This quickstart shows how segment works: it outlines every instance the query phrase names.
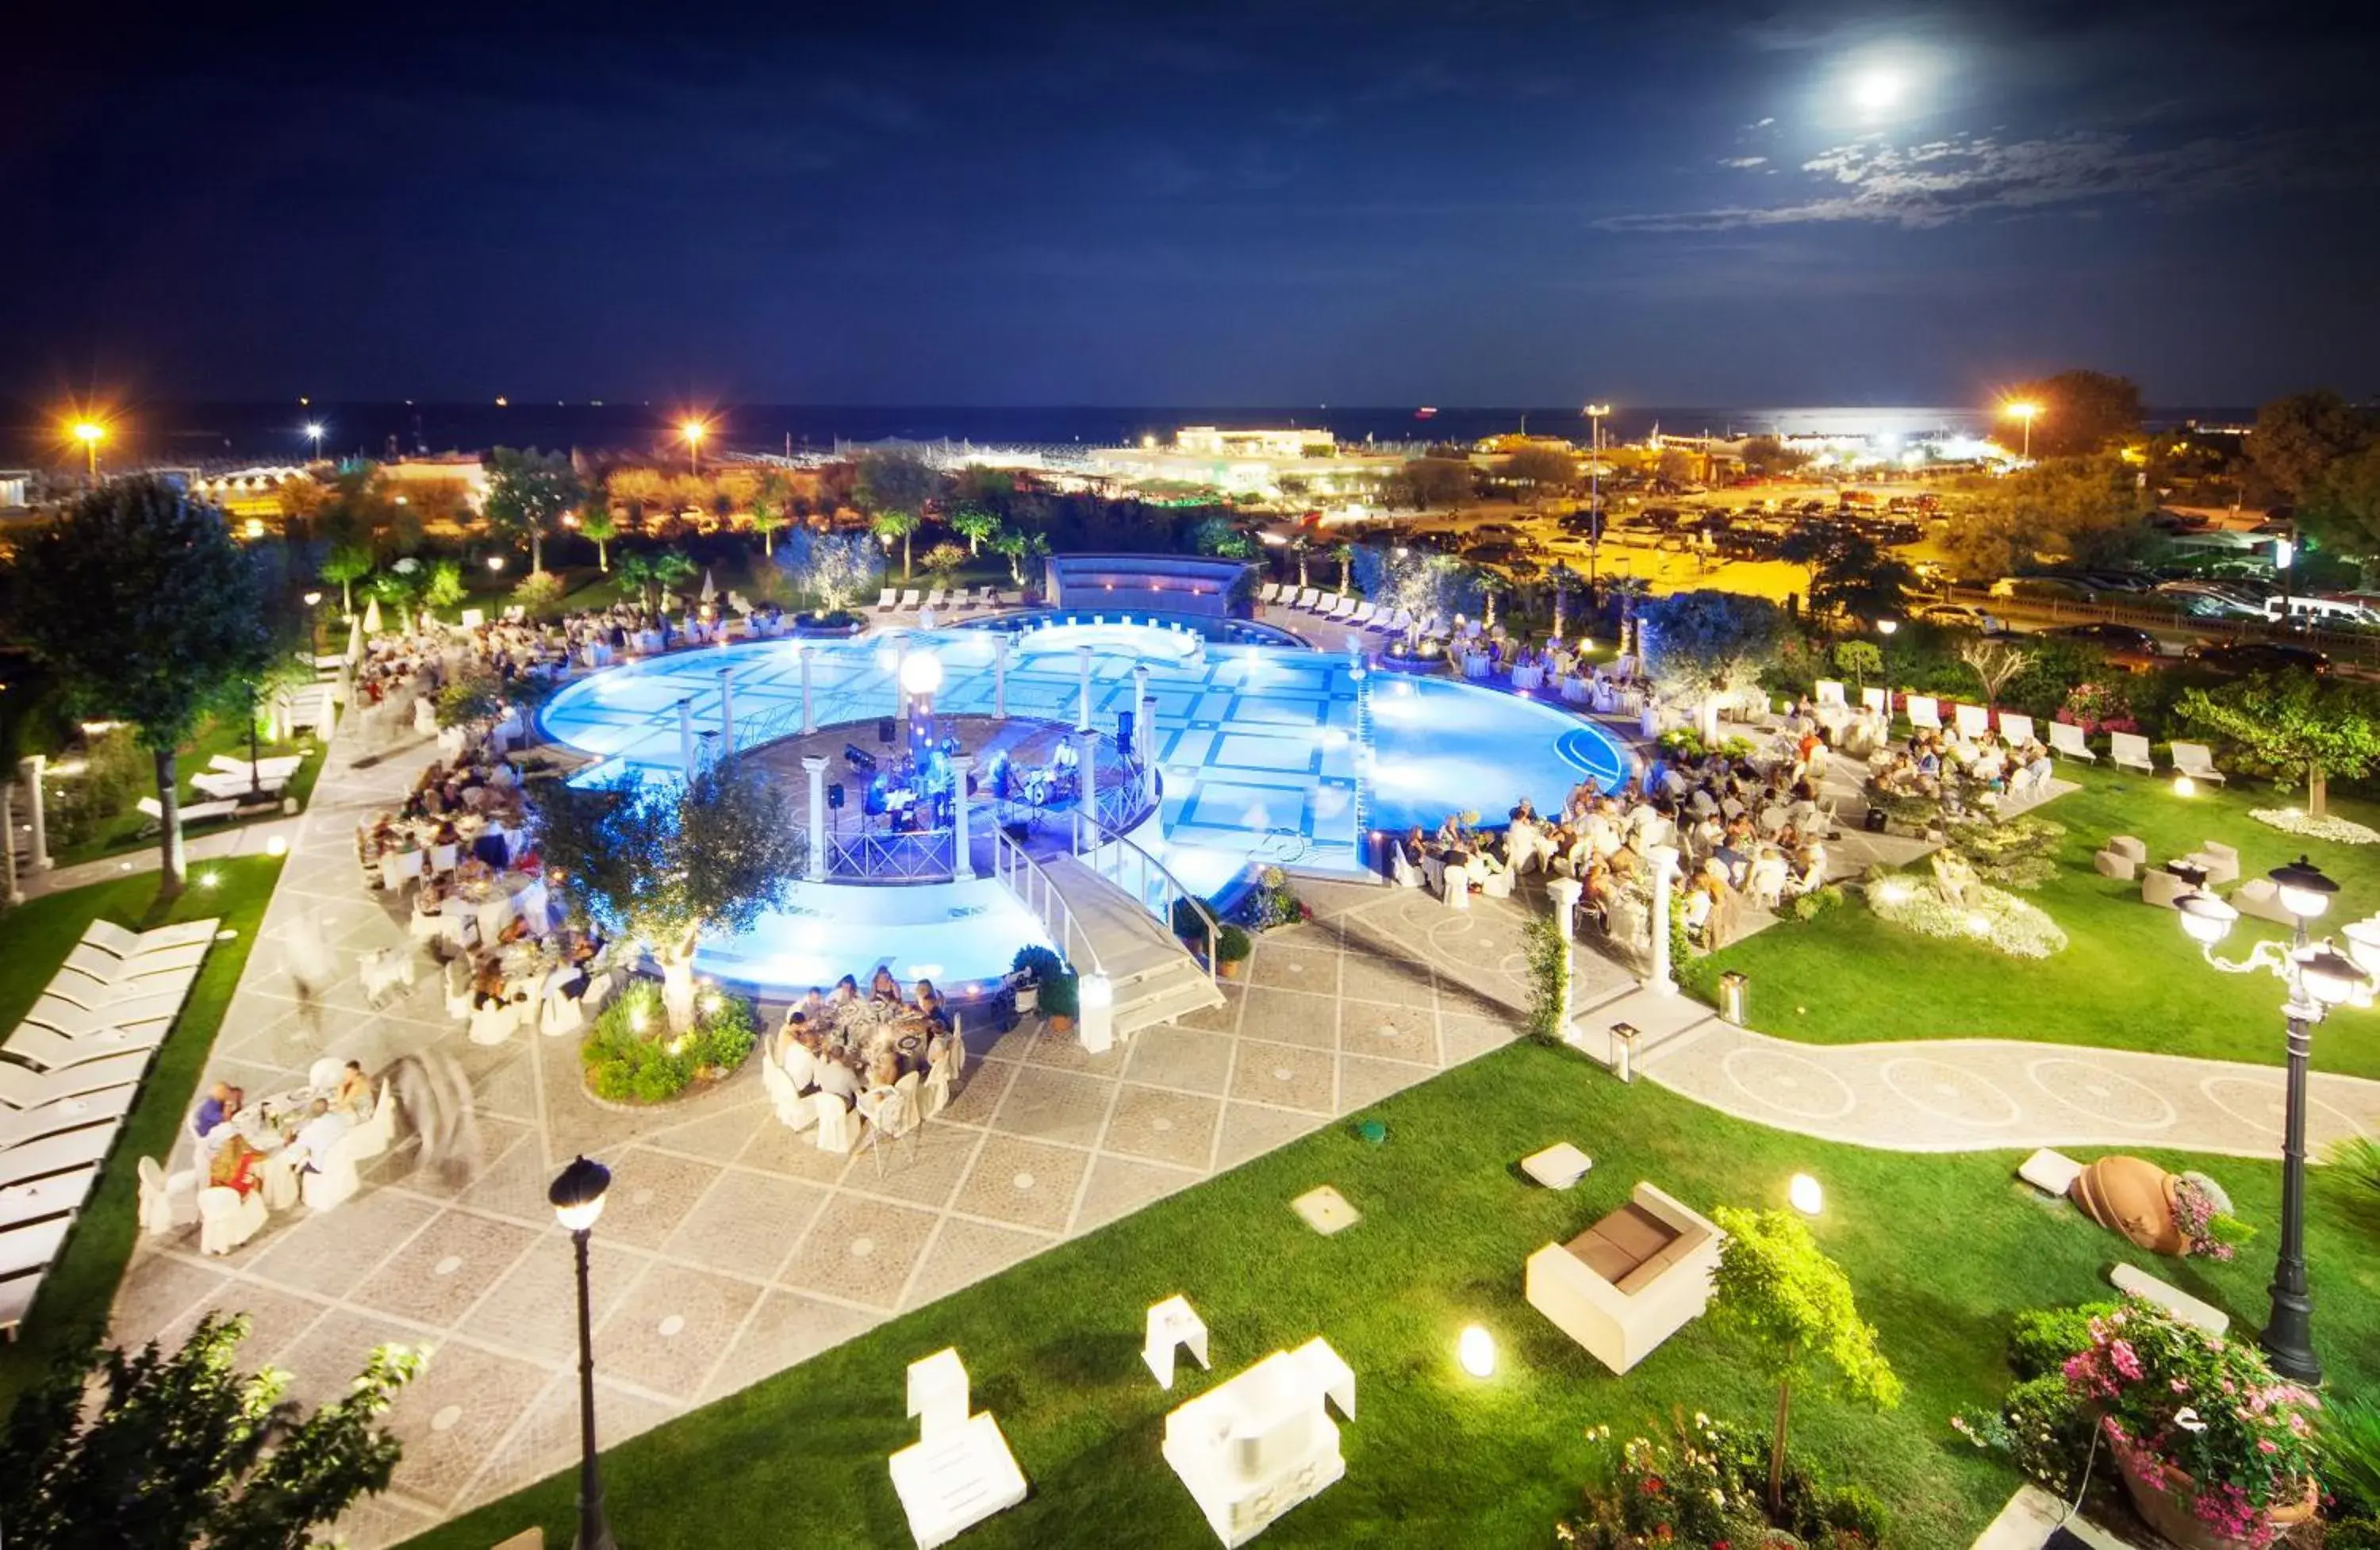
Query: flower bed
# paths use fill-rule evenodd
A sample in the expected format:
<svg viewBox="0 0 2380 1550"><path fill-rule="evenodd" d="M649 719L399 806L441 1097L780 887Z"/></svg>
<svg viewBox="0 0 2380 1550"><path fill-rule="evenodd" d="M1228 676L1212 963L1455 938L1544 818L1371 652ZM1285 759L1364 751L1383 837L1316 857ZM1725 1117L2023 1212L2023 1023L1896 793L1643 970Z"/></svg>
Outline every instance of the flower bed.
<svg viewBox="0 0 2380 1550"><path fill-rule="evenodd" d="M1764 1439L1698 1411L1690 1423L1680 1417L1673 1438L1632 1436L1615 1446L1608 1425L1589 1432L1604 1451L1600 1478L1587 1485L1584 1510L1556 1526L1557 1544L1597 1550L1767 1550L1770 1546L1854 1550L1881 1544L1887 1526L1885 1511L1873 1496L1857 1487L1827 1487L1793 1460L1785 1467L1783 1522L1772 1522L1767 1510L1768 1452Z"/></svg>
<svg viewBox="0 0 2380 1550"><path fill-rule="evenodd" d="M758 1040L751 1006L739 998L706 990L698 1003L695 1026L683 1035L671 1035L658 987L648 981L635 984L599 1016L580 1052L587 1090L604 1102L647 1104L669 1101L698 1084L710 1084L724 1079L742 1064Z"/></svg>
<svg viewBox="0 0 2380 1550"><path fill-rule="evenodd" d="M2295 836L2353 845L2380 844L2380 831L2354 821L2329 816L2316 817L2294 808L2253 809L2250 816L2256 821Z"/></svg>
<svg viewBox="0 0 2380 1550"><path fill-rule="evenodd" d="M1933 888L1906 877L1889 876L1872 882L1865 888L1869 906L1881 919L1929 937L1976 943L2010 956L2044 959L2066 949L2069 938L2044 911L2006 892L1979 883L1969 886L1965 903L1951 904Z"/></svg>

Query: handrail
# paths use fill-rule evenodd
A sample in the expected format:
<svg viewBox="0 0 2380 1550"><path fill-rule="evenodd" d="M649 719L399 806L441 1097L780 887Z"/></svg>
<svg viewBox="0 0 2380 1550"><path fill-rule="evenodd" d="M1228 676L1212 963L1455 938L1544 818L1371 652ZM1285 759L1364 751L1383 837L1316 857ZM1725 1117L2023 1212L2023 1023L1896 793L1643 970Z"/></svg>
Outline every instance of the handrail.
<svg viewBox="0 0 2380 1550"><path fill-rule="evenodd" d="M1171 899L1165 901L1162 909L1149 898L1149 875L1151 867L1177 898L1187 900L1204 926L1207 938L1205 966L1211 984L1217 975L1218 924L1210 909L1158 858L1128 836L1112 829L1095 815L1085 812L1079 806L1075 809L1075 842L1077 858L1121 889L1125 888L1121 850L1129 849L1140 861L1137 888L1126 890L1172 934ZM1112 874L1098 859L1100 851L1111 843L1120 848ZM1082 828L1090 825L1098 842L1087 848L1083 843Z"/></svg>
<svg viewBox="0 0 2380 1550"><path fill-rule="evenodd" d="M1080 973L1086 962L1093 974L1106 974L1099 956L1050 874L1005 830L996 826L992 829L994 876L1022 903L1036 914L1070 963ZM1058 914L1053 921L1050 908L1054 902Z"/></svg>

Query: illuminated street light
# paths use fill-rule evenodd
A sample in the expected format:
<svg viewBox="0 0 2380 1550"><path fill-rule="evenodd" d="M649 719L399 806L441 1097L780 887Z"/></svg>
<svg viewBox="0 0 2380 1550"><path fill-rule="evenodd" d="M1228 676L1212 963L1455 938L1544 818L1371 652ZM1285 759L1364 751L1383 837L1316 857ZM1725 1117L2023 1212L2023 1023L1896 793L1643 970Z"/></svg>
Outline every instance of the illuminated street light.
<svg viewBox="0 0 2380 1550"><path fill-rule="evenodd" d="M486 562L488 569L492 573L501 573L504 567L504 558L501 555L490 555Z"/></svg>
<svg viewBox="0 0 2380 1550"><path fill-rule="evenodd" d="M304 433L312 444L312 456L317 460L321 458L322 442L326 429L321 421L310 421L304 428Z"/></svg>
<svg viewBox="0 0 2380 1550"><path fill-rule="evenodd" d="M699 452L702 442L709 433L709 426L701 419L690 418L680 424L679 430L689 448L690 472L699 476Z"/></svg>
<svg viewBox="0 0 2380 1550"><path fill-rule="evenodd" d="M2003 413L2022 420L2023 427L2023 440L2022 457L2030 462L2030 434L2033 422L2041 412L2041 405L2029 401L2019 401L2004 405Z"/></svg>
<svg viewBox="0 0 2380 1550"><path fill-rule="evenodd" d="M84 444L87 455L87 466L90 477L95 480L96 473L96 457L99 445L106 434L105 427L95 420L82 419L73 423L70 429L74 438Z"/></svg>

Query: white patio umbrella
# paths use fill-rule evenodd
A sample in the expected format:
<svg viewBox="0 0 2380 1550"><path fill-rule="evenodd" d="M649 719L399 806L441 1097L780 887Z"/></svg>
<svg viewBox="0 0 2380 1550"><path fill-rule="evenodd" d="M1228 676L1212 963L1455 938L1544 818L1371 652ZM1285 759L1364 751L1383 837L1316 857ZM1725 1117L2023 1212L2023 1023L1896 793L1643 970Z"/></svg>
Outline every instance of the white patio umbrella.
<svg viewBox="0 0 2380 1550"><path fill-rule="evenodd" d="M368 600L368 605L362 622L362 628L367 637L380 633L383 630L379 599L375 596Z"/></svg>
<svg viewBox="0 0 2380 1550"><path fill-rule="evenodd" d="M361 619L351 620L351 630L346 650L346 660L351 662L358 660L362 655L364 635Z"/></svg>
<svg viewBox="0 0 2380 1550"><path fill-rule="evenodd" d="M699 600L706 606L712 604L716 597L716 589L710 567L705 568L703 584L699 595Z"/></svg>

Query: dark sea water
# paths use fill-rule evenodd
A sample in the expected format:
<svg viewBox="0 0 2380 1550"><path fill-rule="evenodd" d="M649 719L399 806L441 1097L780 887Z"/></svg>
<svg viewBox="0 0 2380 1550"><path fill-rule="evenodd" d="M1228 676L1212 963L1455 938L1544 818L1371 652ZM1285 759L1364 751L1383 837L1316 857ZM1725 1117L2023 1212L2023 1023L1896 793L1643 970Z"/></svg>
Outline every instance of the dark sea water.
<svg viewBox="0 0 2380 1550"><path fill-rule="evenodd" d="M338 456L478 451L500 445L597 451L686 453L674 428L684 417L679 406L656 403L407 404L403 403L224 404L163 402L125 406L112 418L103 457L120 463L211 464L298 460L311 449L303 429L310 419L323 425L322 452ZM1414 406L1068 407L820 406L752 405L714 408L708 447L754 452L821 451L842 444L894 439L1007 446L1115 445L1193 425L1326 427L1344 442L1395 443L1463 442L1519 429L1585 442L1590 427L1576 406L1531 408L1446 406L1425 418ZM1983 408L1924 406L1615 407L1604 424L1607 438L1632 441L1651 432L1892 434L1981 433L1992 421ZM50 466L79 456L42 406L10 405L0 409L0 466ZM2252 417L2250 409L2205 408L2153 410L2155 420L2240 421Z"/></svg>

